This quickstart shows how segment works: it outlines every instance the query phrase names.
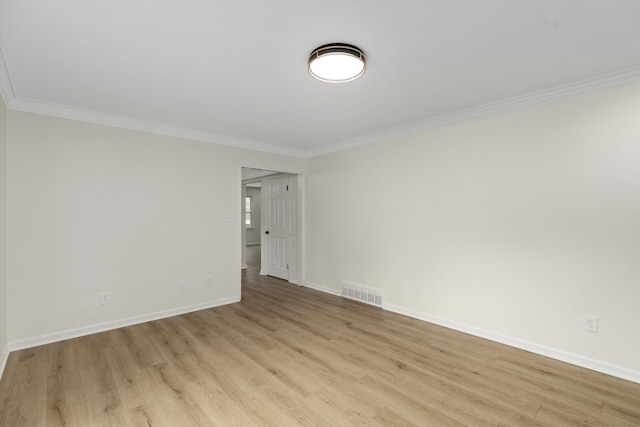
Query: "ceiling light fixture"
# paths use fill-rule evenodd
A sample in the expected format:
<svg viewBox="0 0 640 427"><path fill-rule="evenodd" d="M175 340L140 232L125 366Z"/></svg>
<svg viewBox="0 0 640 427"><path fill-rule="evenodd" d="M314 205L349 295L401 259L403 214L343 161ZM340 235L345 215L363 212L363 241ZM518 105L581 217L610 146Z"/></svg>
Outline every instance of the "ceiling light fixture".
<svg viewBox="0 0 640 427"><path fill-rule="evenodd" d="M352 45L341 43L331 43L316 48L310 55L308 62L308 70L311 76L321 81L333 83L341 83L351 81L356 79L363 75L366 69L366 63L364 53L358 48Z"/></svg>

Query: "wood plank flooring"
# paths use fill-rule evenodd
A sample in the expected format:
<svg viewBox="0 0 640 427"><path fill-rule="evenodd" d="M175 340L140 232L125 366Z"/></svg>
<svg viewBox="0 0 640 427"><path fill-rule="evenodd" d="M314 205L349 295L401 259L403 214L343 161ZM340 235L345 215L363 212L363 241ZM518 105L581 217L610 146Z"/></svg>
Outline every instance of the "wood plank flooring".
<svg viewBox="0 0 640 427"><path fill-rule="evenodd" d="M375 426L640 426L640 384L632 383L392 313L258 275L255 262L259 257L259 247L253 247L248 259L250 266L243 274L243 302L11 353L0 387L0 426L35 426Z"/></svg>

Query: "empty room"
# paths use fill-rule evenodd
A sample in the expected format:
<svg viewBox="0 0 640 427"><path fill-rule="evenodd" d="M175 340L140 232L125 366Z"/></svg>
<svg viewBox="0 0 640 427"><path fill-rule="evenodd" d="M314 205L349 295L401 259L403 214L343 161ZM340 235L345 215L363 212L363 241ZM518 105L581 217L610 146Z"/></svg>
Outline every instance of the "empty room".
<svg viewBox="0 0 640 427"><path fill-rule="evenodd" d="M71 426L640 426L640 0L283 1L0 0L0 427Z"/></svg>

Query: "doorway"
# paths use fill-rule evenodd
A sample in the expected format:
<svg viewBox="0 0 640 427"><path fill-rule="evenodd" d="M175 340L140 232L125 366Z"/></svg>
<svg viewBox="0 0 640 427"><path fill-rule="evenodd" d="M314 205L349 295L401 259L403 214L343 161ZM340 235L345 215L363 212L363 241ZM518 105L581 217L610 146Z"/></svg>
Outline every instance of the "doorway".
<svg viewBox="0 0 640 427"><path fill-rule="evenodd" d="M260 275L269 275L300 285L304 283L302 279L302 187L303 181L301 175L278 171L241 167L241 187L242 239L241 243L242 255L242 268L258 269Z"/></svg>

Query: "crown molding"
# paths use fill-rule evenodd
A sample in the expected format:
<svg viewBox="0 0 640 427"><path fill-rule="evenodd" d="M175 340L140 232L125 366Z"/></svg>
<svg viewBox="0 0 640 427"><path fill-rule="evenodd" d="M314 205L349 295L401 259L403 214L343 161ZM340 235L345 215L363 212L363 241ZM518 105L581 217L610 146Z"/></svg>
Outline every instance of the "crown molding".
<svg viewBox="0 0 640 427"><path fill-rule="evenodd" d="M329 146L314 150L293 149L257 141L246 140L227 136L129 118L124 116L110 115L94 111L22 98L16 98L8 71L0 49L0 92L8 108L16 110L103 125L192 140L237 148L306 159L331 153L387 141L394 138L426 131L431 129L448 126L474 119L510 113L586 95L604 89L640 83L640 68L636 68L520 96L493 103L439 116L336 143Z"/></svg>
<svg viewBox="0 0 640 427"><path fill-rule="evenodd" d="M15 98L6 105L10 110L15 110L96 124L150 133L208 143L287 156L301 158L304 154L302 150L297 150L261 142L242 139L184 128L166 125L159 123L134 119L122 116L106 114L94 111L22 98Z"/></svg>
<svg viewBox="0 0 640 427"><path fill-rule="evenodd" d="M610 74L591 79L573 83L504 100L497 102L431 118L341 142L316 150L307 151L305 158L310 158L322 155L382 142L398 137L421 132L436 128L448 126L474 119L510 113L583 96L604 89L640 83L640 68L634 68L626 71Z"/></svg>
<svg viewBox="0 0 640 427"><path fill-rule="evenodd" d="M2 49L0 48L0 95L4 101L5 105L8 106L15 98L15 94L10 76L7 68L6 63Z"/></svg>

